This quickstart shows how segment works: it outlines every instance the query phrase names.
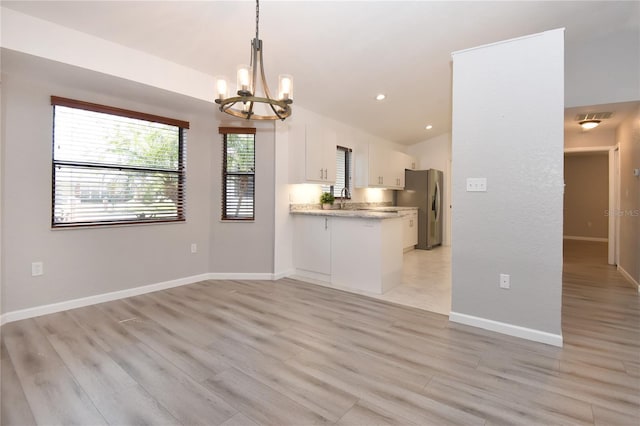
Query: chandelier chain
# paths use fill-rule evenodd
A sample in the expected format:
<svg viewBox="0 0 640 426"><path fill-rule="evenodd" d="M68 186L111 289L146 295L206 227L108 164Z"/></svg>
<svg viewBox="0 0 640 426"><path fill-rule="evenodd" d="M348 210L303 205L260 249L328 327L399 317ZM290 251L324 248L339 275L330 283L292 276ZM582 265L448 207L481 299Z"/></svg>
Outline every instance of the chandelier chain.
<svg viewBox="0 0 640 426"><path fill-rule="evenodd" d="M256 39L259 39L259 0L256 0Z"/></svg>

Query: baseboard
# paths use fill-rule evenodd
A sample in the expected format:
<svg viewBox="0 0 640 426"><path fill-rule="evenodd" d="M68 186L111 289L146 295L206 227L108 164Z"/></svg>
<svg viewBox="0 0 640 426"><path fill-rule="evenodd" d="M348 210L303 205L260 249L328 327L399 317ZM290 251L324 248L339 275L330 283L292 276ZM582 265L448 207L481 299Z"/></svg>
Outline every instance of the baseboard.
<svg viewBox="0 0 640 426"><path fill-rule="evenodd" d="M603 242L608 242L608 238L589 237L571 236L563 236L563 239L570 240L584 241Z"/></svg>
<svg viewBox="0 0 640 426"><path fill-rule="evenodd" d="M270 273L208 273L208 279L213 280L274 280L274 274Z"/></svg>
<svg viewBox="0 0 640 426"><path fill-rule="evenodd" d="M289 269L291 270L287 270L280 272L279 272L272 274L272 279L274 280L278 280L284 278L289 277L295 274L295 269Z"/></svg>
<svg viewBox="0 0 640 426"><path fill-rule="evenodd" d="M5 313L0 316L0 325L20 320L87 306L144 294L166 289L194 283L209 279L210 274L201 274L188 277L142 286L121 290L76 299L9 312Z"/></svg>
<svg viewBox="0 0 640 426"><path fill-rule="evenodd" d="M640 291L640 283L636 280L623 268L619 265L618 264L617 269L621 274L626 279L636 286L638 290L639 293Z"/></svg>
<svg viewBox="0 0 640 426"><path fill-rule="evenodd" d="M451 311L449 315L449 321L472 326L508 335L560 347L563 347L563 338L561 334L554 334L532 329L510 324L464 314Z"/></svg>

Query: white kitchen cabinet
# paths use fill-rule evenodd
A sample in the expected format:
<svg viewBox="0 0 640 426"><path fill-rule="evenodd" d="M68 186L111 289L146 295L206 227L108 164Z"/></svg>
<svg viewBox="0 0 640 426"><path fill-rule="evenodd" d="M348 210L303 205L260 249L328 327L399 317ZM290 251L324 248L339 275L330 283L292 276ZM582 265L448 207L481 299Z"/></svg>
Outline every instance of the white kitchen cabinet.
<svg viewBox="0 0 640 426"><path fill-rule="evenodd" d="M340 288L346 288L378 294L382 294L401 283L402 274L402 223L400 218L382 220L335 217L331 247L332 267L331 284Z"/></svg>
<svg viewBox="0 0 640 426"><path fill-rule="evenodd" d="M290 149L290 166L291 174L290 183L319 183L327 185L334 184L336 179L336 153L337 139L335 130L316 124L301 124L292 124L289 131Z"/></svg>
<svg viewBox="0 0 640 426"><path fill-rule="evenodd" d="M401 283L403 255L403 233L401 217L375 218L366 218L352 216L304 214L294 214L294 236L293 257L296 277L306 279L343 289L349 289L381 294Z"/></svg>
<svg viewBox="0 0 640 426"><path fill-rule="evenodd" d="M403 189L405 184L405 168L413 168L415 165L413 158L406 154L401 152L392 150L386 147L373 144L369 144L366 150L356 155L356 187L360 188L365 187L396 189Z"/></svg>
<svg viewBox="0 0 640 426"><path fill-rule="evenodd" d="M417 245L418 241L418 226L417 221L418 219L417 210L408 210L406 211L401 211L400 214L402 216L403 224L403 248L405 252L412 249Z"/></svg>
<svg viewBox="0 0 640 426"><path fill-rule="evenodd" d="M333 219L326 216L312 216L296 215L294 219L294 264L297 269L314 278L329 282L331 271L331 220Z"/></svg>

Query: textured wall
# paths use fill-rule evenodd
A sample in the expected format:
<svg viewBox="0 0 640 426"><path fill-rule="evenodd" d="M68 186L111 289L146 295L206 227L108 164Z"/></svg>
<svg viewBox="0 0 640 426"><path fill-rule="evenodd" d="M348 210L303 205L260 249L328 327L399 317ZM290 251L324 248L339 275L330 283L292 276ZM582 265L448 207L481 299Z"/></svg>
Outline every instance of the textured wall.
<svg viewBox="0 0 640 426"><path fill-rule="evenodd" d="M565 155L565 162L564 227L564 236L595 238L608 238L608 218L606 214L609 207L609 165L608 152L586 155Z"/></svg>
<svg viewBox="0 0 640 426"><path fill-rule="evenodd" d="M490 320L561 336L563 140L564 91L563 86L563 31L557 30L536 35L455 53L453 57L453 137L452 311L486 320ZM488 192L466 192L467 177L487 177ZM511 275L511 290L499 289L500 273Z"/></svg>
<svg viewBox="0 0 640 426"><path fill-rule="evenodd" d="M620 145L620 176L621 180L620 193L620 257L619 266L638 283L640 283L640 177L633 176L633 169L640 168L640 106L637 111L626 119L619 127L617 133L617 139Z"/></svg>

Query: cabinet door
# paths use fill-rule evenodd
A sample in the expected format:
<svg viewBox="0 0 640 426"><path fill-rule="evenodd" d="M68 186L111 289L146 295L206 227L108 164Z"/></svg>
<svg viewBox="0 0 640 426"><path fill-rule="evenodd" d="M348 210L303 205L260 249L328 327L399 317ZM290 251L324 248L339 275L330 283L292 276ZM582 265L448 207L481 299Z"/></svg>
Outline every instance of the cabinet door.
<svg viewBox="0 0 640 426"><path fill-rule="evenodd" d="M417 211L410 211L410 213L402 213L403 225L403 249L411 248L417 245L418 240L417 225Z"/></svg>
<svg viewBox="0 0 640 426"><path fill-rule="evenodd" d="M336 145L337 139L335 131L317 126L311 125L306 125L305 144L305 180L311 182L317 182L325 184L331 184L335 183L336 177Z"/></svg>
<svg viewBox="0 0 640 426"><path fill-rule="evenodd" d="M417 211L413 211L409 217L410 219L409 227L410 231L410 235L409 244L411 246L416 246L418 243L418 218Z"/></svg>
<svg viewBox="0 0 640 426"><path fill-rule="evenodd" d="M325 184L335 184L337 172L336 167L337 135L335 131L331 129L324 129L323 134L323 159L325 174Z"/></svg>
<svg viewBox="0 0 640 426"><path fill-rule="evenodd" d="M322 274L330 275L331 271L331 221L329 217L315 216L307 216L295 215L294 232L294 265L297 269Z"/></svg>
<svg viewBox="0 0 640 426"><path fill-rule="evenodd" d="M325 182L327 173L325 166L324 156L326 155L326 148L323 143L322 130L321 128L309 125L306 125L305 134L305 177L307 181L316 182Z"/></svg>
<svg viewBox="0 0 640 426"><path fill-rule="evenodd" d="M388 172L388 165L389 159L387 154L389 150L372 144L369 145L368 166L369 174L368 179L370 187L386 187L391 179Z"/></svg>

